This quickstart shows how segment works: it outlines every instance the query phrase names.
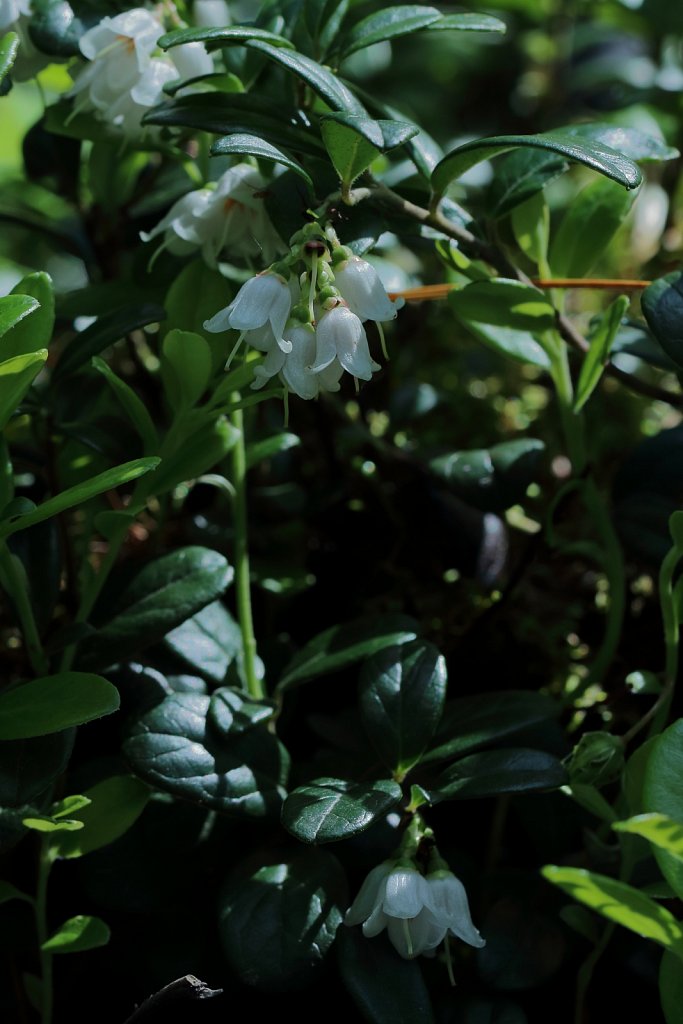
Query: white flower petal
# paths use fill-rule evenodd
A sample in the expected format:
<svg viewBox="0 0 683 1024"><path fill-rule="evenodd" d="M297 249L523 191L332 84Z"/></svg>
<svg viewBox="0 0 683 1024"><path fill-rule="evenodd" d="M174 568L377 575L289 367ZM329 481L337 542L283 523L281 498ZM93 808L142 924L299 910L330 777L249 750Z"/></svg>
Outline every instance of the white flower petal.
<svg viewBox="0 0 683 1024"><path fill-rule="evenodd" d="M212 333L220 333L231 329L230 318L232 305L221 310L203 324L204 329Z"/></svg>
<svg viewBox="0 0 683 1024"><path fill-rule="evenodd" d="M317 397L319 390L318 379L309 368L315 350L315 339L314 332L310 329L302 326L288 330L286 340L291 346L291 351L286 357L282 371L284 379L289 389L303 399L307 400Z"/></svg>
<svg viewBox="0 0 683 1024"><path fill-rule="evenodd" d="M436 920L457 937L475 947L480 948L486 944L472 921L466 892L462 882L452 874L440 872L436 875L430 876L426 879L429 893L429 906Z"/></svg>
<svg viewBox="0 0 683 1024"><path fill-rule="evenodd" d="M173 62L181 79L189 79L212 73L214 69L213 60L201 42L183 44L170 50L170 55Z"/></svg>
<svg viewBox="0 0 683 1024"><path fill-rule="evenodd" d="M367 938L373 938L388 926L393 919L390 918L382 911L381 906L376 908L370 916L364 923L362 927L363 934Z"/></svg>
<svg viewBox="0 0 683 1024"><path fill-rule="evenodd" d="M335 285L350 308L361 320L387 321L395 318L398 306L389 297L374 267L368 262L358 257L353 257L338 266L334 271Z"/></svg>
<svg viewBox="0 0 683 1024"><path fill-rule="evenodd" d="M384 912L391 917L400 918L415 918L427 902L429 897L429 891L424 877L415 868L397 868L387 877L383 906Z"/></svg>
<svg viewBox="0 0 683 1024"><path fill-rule="evenodd" d="M345 924L352 926L360 923L368 918L376 907L381 906L381 902L384 892L384 884L393 866L393 862L389 861L380 864L373 868L366 877L359 892L345 916Z"/></svg>

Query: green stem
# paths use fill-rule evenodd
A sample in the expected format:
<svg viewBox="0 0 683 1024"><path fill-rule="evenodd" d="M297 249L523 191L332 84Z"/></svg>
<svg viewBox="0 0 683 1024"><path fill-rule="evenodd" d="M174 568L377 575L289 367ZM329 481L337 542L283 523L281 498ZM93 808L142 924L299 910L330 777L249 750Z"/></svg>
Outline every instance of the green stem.
<svg viewBox="0 0 683 1024"><path fill-rule="evenodd" d="M659 581L659 594L662 613L666 654L664 676L664 689L661 697L657 704L650 731L651 736L662 730L667 719L673 695L678 672L679 646L679 625L674 596L674 575L680 560L680 550L675 545L665 557L660 568Z"/></svg>
<svg viewBox="0 0 683 1024"><path fill-rule="evenodd" d="M0 573L4 587L13 600L20 623L28 656L32 667L38 676L48 675L49 671L49 661L43 649L28 592L26 578L17 559L10 551L6 542L2 541L0 545Z"/></svg>
<svg viewBox="0 0 683 1024"><path fill-rule="evenodd" d="M36 926L40 953L40 964L42 985L41 992L41 1024L51 1024L53 1007L52 954L42 948L48 938L47 917L47 889L50 870L53 862L50 852L49 841L46 837L42 839L40 854L37 891L35 905Z"/></svg>
<svg viewBox="0 0 683 1024"><path fill-rule="evenodd" d="M256 670L256 641L254 635L251 603L249 553L248 544L246 476L247 472L243 413L242 409L236 409L231 414L231 421L239 435L231 453L232 482L235 489L234 509L235 557L235 576L238 619L242 637L244 665L247 687L251 696L257 700L264 699L265 692Z"/></svg>

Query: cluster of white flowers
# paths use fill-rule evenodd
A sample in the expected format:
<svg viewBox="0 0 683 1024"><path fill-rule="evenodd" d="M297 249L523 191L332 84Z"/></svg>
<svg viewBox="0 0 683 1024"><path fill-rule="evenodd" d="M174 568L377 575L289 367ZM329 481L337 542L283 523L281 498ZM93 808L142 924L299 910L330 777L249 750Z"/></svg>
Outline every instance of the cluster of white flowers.
<svg viewBox="0 0 683 1024"><path fill-rule="evenodd" d="M78 47L90 63L78 73L69 95L76 97L74 112L93 111L98 118L113 125L126 137L134 138L142 134L141 118L147 111L164 99L163 87L167 82L179 78L191 78L212 71L213 62L202 43L191 43L176 47L170 57L154 55L158 40L164 32L164 27L151 12L144 8L134 8L112 17L106 17L81 37Z"/></svg>
<svg viewBox="0 0 683 1024"><path fill-rule="evenodd" d="M224 250L231 255L245 257L259 257L269 264L284 247L266 212L264 203L266 183L257 170L248 164L239 163L231 168L214 184L189 192L174 204L167 215L148 233L141 232L141 237L145 242L163 235L161 248L182 256L200 248L204 260L211 266L215 266L219 255Z"/></svg>
<svg viewBox="0 0 683 1024"><path fill-rule="evenodd" d="M372 373L380 368L370 355L364 322L375 321L381 333L381 323L393 319L403 301L391 301L373 266L339 244L333 232L323 233L317 225L310 225L292 238L293 248L288 258L246 282L230 305L221 310L204 325L206 330L218 333L232 329L240 332L233 356L243 340L266 356L256 368L252 388L260 388L278 374L289 391L304 399L314 398L322 391L338 391L344 370L359 380L370 380ZM298 275L296 269L301 262L305 269Z"/></svg>
<svg viewBox="0 0 683 1024"><path fill-rule="evenodd" d="M438 867L423 876L411 861L389 860L375 867L366 878L357 897L345 915L345 924L351 926L362 924L364 936L372 938L386 928L391 942L399 954L408 960L423 954L430 955L447 936L451 935L477 948L483 947L486 943L472 922L466 892L460 880L444 867Z"/></svg>

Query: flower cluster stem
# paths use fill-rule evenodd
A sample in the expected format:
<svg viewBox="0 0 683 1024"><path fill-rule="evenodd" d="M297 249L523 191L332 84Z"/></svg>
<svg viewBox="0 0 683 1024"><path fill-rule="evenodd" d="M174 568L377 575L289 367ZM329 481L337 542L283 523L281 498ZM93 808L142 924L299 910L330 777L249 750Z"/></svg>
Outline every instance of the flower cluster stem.
<svg viewBox="0 0 683 1024"><path fill-rule="evenodd" d="M231 414L231 421L238 435L231 454L232 470L232 481L235 491L234 507L235 565L235 576L238 619L242 638L244 669L248 691L253 698L260 701L265 695L263 685L256 672L256 642L254 634L251 600L247 513L247 473L244 422L242 409L236 409Z"/></svg>
<svg viewBox="0 0 683 1024"><path fill-rule="evenodd" d="M53 992L52 953L41 948L48 938L47 913L47 890L50 871L53 861L50 850L48 837L43 837L41 844L38 872L38 878L36 898L34 903L37 935L40 954L41 984L41 1024L51 1024L53 1011Z"/></svg>

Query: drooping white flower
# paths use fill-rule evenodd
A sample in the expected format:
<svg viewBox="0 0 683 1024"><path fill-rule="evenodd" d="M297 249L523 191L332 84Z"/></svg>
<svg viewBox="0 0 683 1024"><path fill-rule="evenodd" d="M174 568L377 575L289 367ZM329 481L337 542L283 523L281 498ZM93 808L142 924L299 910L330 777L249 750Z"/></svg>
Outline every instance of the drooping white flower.
<svg viewBox="0 0 683 1024"><path fill-rule="evenodd" d="M278 274L268 270L248 280L240 289L232 303L203 324L205 329L211 332L218 333L231 329L235 329L244 332L255 330L269 323L277 344L284 353L292 352L292 344L283 337L286 324L290 314L292 299L290 289L286 280Z"/></svg>
<svg viewBox="0 0 683 1024"><path fill-rule="evenodd" d="M380 365L373 361L370 355L366 334L360 319L345 305L341 303L323 314L317 325L315 363L311 367L312 372L317 373L322 371L336 359L344 369L355 377L364 380L370 380L373 372L380 369Z"/></svg>
<svg viewBox="0 0 683 1024"><path fill-rule="evenodd" d="M450 871L437 871L425 877L414 867L398 861L387 861L372 870L365 880L358 895L345 915L345 923L350 926L362 923L364 935L370 939L386 928L390 940L400 955L407 959L432 952L449 933L478 948L486 944L472 923L464 887Z"/></svg>
<svg viewBox="0 0 683 1024"><path fill-rule="evenodd" d="M207 51L205 46L200 42L191 42L170 49L169 53L181 79L191 79L211 73L214 69L213 59Z"/></svg>
<svg viewBox="0 0 683 1024"><path fill-rule="evenodd" d="M99 61L101 72L107 71L110 75L114 76L118 67L119 73L127 74L129 65L135 64L139 73L143 72L158 41L164 31L163 26L151 12L144 8L134 8L112 17L105 17L91 29L84 33L79 42L79 47L84 56L91 61Z"/></svg>
<svg viewBox="0 0 683 1024"><path fill-rule="evenodd" d="M141 233L141 239L148 241L160 235L164 235L164 247L177 254L189 252L193 248L201 248L204 259L211 266L215 266L221 252L238 257L260 256L268 263L282 250L282 243L269 218L264 205L264 180L254 168L246 164L238 164L226 171L213 188L207 187L188 193L175 203L167 215L148 233Z"/></svg>
<svg viewBox="0 0 683 1024"><path fill-rule="evenodd" d="M142 134L145 130L140 122L146 111L163 100L163 85L177 77L171 62L164 58L152 58L146 68L129 91L120 93L118 97L110 103L106 110L106 118L128 138L133 139Z"/></svg>
<svg viewBox="0 0 683 1024"><path fill-rule="evenodd" d="M384 322L395 318L398 310L403 304L402 300L391 301L374 267L367 261L356 256L352 256L334 266L335 285L352 312L362 320L370 320Z"/></svg>
<svg viewBox="0 0 683 1024"><path fill-rule="evenodd" d="M195 0L192 8L194 24L199 27L225 27L231 25L231 18L228 6L225 0Z"/></svg>

